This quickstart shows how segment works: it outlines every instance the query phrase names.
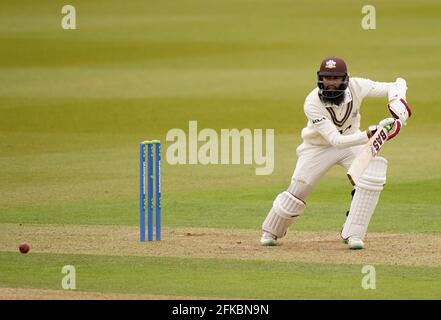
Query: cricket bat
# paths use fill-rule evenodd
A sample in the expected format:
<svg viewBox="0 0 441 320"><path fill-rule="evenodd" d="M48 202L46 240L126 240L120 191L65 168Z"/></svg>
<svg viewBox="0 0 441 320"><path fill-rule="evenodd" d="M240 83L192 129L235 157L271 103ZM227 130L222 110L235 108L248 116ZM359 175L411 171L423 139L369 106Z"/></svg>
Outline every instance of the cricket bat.
<svg viewBox="0 0 441 320"><path fill-rule="evenodd" d="M384 144L387 140L388 135L387 133L391 126L387 126L379 130L378 129L375 133L364 146L361 151L354 160L349 169L347 175L352 185L356 185L360 178L363 173L368 166L370 162L378 153Z"/></svg>

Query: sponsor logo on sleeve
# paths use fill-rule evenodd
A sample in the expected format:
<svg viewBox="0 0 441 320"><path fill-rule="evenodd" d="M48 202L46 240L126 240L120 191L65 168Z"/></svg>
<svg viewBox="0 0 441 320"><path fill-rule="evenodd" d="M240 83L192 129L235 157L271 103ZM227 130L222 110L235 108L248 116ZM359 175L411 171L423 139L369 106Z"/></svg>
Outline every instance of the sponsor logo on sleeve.
<svg viewBox="0 0 441 320"><path fill-rule="evenodd" d="M315 119L311 122L314 124L316 124L324 120L326 120L326 118L325 117L321 117L323 118Z"/></svg>

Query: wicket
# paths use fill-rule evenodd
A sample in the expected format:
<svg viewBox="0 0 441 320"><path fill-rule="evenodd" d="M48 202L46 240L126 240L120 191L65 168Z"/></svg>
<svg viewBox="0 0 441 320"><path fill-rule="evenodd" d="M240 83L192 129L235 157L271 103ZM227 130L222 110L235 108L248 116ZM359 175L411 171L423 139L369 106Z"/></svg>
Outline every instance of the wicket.
<svg viewBox="0 0 441 320"><path fill-rule="evenodd" d="M140 143L140 241L145 241L145 236L146 232L145 227L145 217L146 205L147 205L148 241L153 241L153 229L154 221L156 225L155 232L156 240L161 240L161 164L161 144L159 140L152 140L150 141L144 141ZM155 221L153 219L153 199L155 195ZM147 204L146 202L146 175L147 177ZM155 190L153 190L153 180L155 180ZM146 161L147 163L147 173L146 170ZM155 162L153 164L153 158Z"/></svg>

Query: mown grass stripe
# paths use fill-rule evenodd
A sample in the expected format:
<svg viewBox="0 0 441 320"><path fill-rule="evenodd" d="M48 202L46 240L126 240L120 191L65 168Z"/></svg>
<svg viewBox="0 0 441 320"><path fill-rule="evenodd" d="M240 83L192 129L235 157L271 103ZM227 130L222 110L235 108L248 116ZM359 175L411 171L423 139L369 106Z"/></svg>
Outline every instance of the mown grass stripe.
<svg viewBox="0 0 441 320"><path fill-rule="evenodd" d="M361 265L347 265L250 261L240 261L228 259L208 259L161 257L120 257L81 255L43 254L34 253L28 255L0 252L0 287L24 287L54 289L60 289L63 276L60 269L67 264L76 266L77 290L116 293L128 293L174 295L212 296L230 298L274 299L441 299L441 268L390 266L376 266L376 290L366 290L362 288L361 283L363 277Z"/></svg>

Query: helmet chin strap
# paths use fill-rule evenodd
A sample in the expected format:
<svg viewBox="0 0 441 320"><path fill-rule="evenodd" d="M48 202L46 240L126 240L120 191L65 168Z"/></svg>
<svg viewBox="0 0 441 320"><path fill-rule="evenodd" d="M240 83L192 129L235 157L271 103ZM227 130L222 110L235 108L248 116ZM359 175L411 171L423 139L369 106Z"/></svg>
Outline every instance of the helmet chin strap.
<svg viewBox="0 0 441 320"><path fill-rule="evenodd" d="M319 94L326 98L332 99L333 98L337 98L344 94L345 90L339 90L341 89L335 90L329 90L319 89Z"/></svg>
<svg viewBox="0 0 441 320"><path fill-rule="evenodd" d="M344 100L344 94L346 90L339 89L337 90L325 90L321 88L319 88L318 94L320 98L321 101L325 103L329 103L337 105L340 105Z"/></svg>
<svg viewBox="0 0 441 320"><path fill-rule="evenodd" d="M349 76L346 74L339 88L340 89L332 90L326 90L325 87L324 82L322 78L322 75L320 75L320 72L317 72L317 83L319 90L319 95L324 98L332 101L332 100L340 98L345 92L348 86L349 82Z"/></svg>

